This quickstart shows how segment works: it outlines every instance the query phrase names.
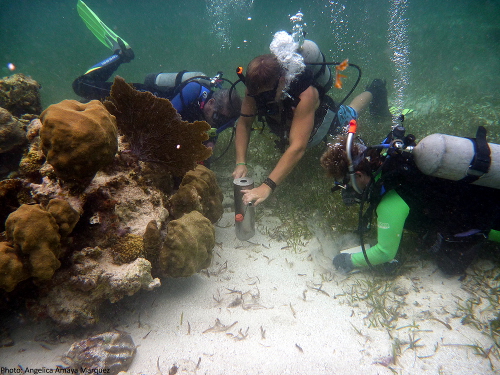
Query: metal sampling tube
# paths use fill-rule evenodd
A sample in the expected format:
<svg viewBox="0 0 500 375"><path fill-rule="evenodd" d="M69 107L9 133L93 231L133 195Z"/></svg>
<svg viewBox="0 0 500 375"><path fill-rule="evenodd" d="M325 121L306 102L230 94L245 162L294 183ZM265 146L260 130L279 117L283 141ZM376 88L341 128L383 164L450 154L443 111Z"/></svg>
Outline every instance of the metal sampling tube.
<svg viewBox="0 0 500 375"><path fill-rule="evenodd" d="M247 240L254 236L255 232L255 208L251 203L246 206L243 202L243 195L242 190L252 189L254 186L254 182L252 178L246 177L236 179L233 181L234 191L235 213L235 225L236 237L240 240Z"/></svg>

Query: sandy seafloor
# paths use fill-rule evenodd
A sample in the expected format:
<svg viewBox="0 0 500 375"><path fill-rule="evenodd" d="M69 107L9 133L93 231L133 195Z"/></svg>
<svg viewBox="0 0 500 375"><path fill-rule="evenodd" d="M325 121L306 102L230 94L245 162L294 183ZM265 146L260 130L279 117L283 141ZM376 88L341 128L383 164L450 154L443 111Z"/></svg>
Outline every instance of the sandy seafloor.
<svg viewBox="0 0 500 375"><path fill-rule="evenodd" d="M212 264L207 271L188 278L164 280L161 287L152 292L142 292L104 308L103 318L93 333L104 332L112 327L130 333L137 347L137 353L128 373L137 374L349 374L493 374L500 365L492 354L487 358L476 353L475 344L488 349L493 342L471 325L464 325L456 313L456 300L470 297L461 287L458 278L445 278L431 262L419 262L413 269L393 280L388 295L403 302L391 329L369 326L374 313L363 301L352 300L356 286L373 277L363 272L348 276L332 270L331 259L335 246L322 250L320 241L315 237L303 247L295 250L258 232L249 242L236 240L233 213L225 213L216 228L216 245ZM48 322L21 324L16 317L10 324L19 326L10 333L16 345L0 349L1 365L9 369L38 368L55 369L72 342L82 339L91 332L70 331L61 335L58 344L40 341L39 337L55 328ZM274 226L279 220L273 217L261 219L268 228ZM339 241L336 246L346 246L346 241Z"/></svg>

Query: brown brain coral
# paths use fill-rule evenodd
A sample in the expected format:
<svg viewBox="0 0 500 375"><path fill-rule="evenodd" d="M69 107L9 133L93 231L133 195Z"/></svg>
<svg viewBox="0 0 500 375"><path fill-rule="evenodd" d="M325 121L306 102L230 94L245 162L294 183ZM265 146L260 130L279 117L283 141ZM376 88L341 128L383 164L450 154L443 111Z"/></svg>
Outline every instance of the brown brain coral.
<svg viewBox="0 0 500 375"><path fill-rule="evenodd" d="M0 287L8 292L12 291L19 282L29 278L29 273L24 269L22 261L18 257L14 248L7 242L0 242Z"/></svg>
<svg viewBox="0 0 500 375"><path fill-rule="evenodd" d="M174 218L178 219L185 213L191 212L193 210L199 211L213 223L217 222L221 217L223 213L223 207L222 205L223 195L217 183L214 172L207 168L201 165L197 165L195 169L186 173L178 190L167 202L167 207L170 213Z"/></svg>
<svg viewBox="0 0 500 375"><path fill-rule="evenodd" d="M213 248L215 244L215 230L211 222L198 211L193 211L184 215L179 219L169 222L167 226L167 235L165 239L159 255L159 267L163 276L174 277L187 277L192 275L209 266L211 261Z"/></svg>
<svg viewBox="0 0 500 375"><path fill-rule="evenodd" d="M59 228L59 232L62 237L66 237L72 232L80 217L77 211L72 208L70 204L66 201L61 199L53 199L49 201L47 207L47 211L54 217Z"/></svg>
<svg viewBox="0 0 500 375"><path fill-rule="evenodd" d="M65 100L59 103L49 106L41 115L42 127L40 133L42 144L42 149L47 158L47 162L52 165L57 176L66 182L79 182L87 185L98 171L113 161L114 156L118 148L116 120L99 101L94 101L84 104L74 100Z"/></svg>
<svg viewBox="0 0 500 375"><path fill-rule="evenodd" d="M58 259L61 251L60 246L60 241L59 228L56 221L53 216L39 205L29 205L23 204L17 210L10 214L6 221L6 233L8 241L14 244L14 249L29 257L29 262L30 274L34 277L44 280L50 279L53 275L56 269L60 268L60 263Z"/></svg>

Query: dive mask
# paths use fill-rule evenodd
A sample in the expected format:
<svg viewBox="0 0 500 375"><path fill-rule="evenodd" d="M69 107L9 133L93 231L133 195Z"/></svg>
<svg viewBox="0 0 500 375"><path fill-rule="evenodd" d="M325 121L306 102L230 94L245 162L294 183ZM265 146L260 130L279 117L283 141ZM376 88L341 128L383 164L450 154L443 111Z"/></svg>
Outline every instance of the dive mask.
<svg viewBox="0 0 500 375"><path fill-rule="evenodd" d="M230 121L234 120L234 119L221 113L222 112L215 111L212 116L212 120L215 127L218 128L226 124Z"/></svg>
<svg viewBox="0 0 500 375"><path fill-rule="evenodd" d="M279 79L278 79L273 89L259 93L260 94L253 95L247 94L254 99L256 103L257 109L259 115L275 115L279 113L279 106L277 101L276 103L276 98L277 90L279 82Z"/></svg>
<svg viewBox="0 0 500 375"><path fill-rule="evenodd" d="M350 206L361 203L362 199L362 194L356 192L352 186L351 186L349 177L347 175L341 183L335 180L335 185L331 189L332 192L337 192L335 191L341 190L341 195L343 202L346 206Z"/></svg>

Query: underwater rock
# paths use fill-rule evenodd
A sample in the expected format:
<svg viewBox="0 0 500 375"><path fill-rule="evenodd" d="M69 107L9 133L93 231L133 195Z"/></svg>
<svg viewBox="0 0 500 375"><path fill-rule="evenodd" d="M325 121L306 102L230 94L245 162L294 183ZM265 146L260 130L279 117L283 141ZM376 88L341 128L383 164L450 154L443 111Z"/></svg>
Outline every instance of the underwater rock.
<svg viewBox="0 0 500 375"><path fill-rule="evenodd" d="M131 151L142 161L157 163L165 167L166 171L177 177L181 177L188 171L195 168L196 162L206 160L213 152L201 143L209 138L207 132L211 127L204 121L197 121L190 123L183 121L169 100L157 97L149 92L140 92L125 82L123 78L116 76L111 90L110 97L104 104L110 113L115 116L121 133L126 136L127 140L130 144Z"/></svg>
<svg viewBox="0 0 500 375"><path fill-rule="evenodd" d="M127 371L131 364L136 354L136 347L130 334L118 331L116 332L108 332L93 336L81 341L73 343L68 351L62 359L64 363L74 369L78 370L85 368L91 371L105 370L107 374L115 375L122 371Z"/></svg>
<svg viewBox="0 0 500 375"><path fill-rule="evenodd" d="M45 156L41 148L41 143L39 134L42 124L39 119L32 120L27 127L27 131L26 136L29 142L29 146L25 151L19 163L19 170L18 168L19 175L34 181L39 181L42 177L40 171L45 161Z"/></svg>
<svg viewBox="0 0 500 375"><path fill-rule="evenodd" d="M24 268L23 264L11 244L7 242L0 242L0 288L1 288L8 292L13 291L18 283L29 278L30 276L28 272Z"/></svg>
<svg viewBox="0 0 500 375"><path fill-rule="evenodd" d="M43 280L49 280L61 264L58 258L61 253L59 228L55 219L51 214L39 205L29 205L23 204L17 210L10 214L5 223L7 239L14 245L14 248L18 253L28 257L30 272L33 277Z"/></svg>
<svg viewBox="0 0 500 375"><path fill-rule="evenodd" d="M214 172L202 165L197 165L195 169L186 173L177 192L169 198L167 205L170 215L176 219L180 218L183 214L195 210L201 213L213 223L217 222L222 217L223 211L223 195L221 190L218 185Z"/></svg>
<svg viewBox="0 0 500 375"><path fill-rule="evenodd" d="M11 113L5 109L0 107L0 179L9 178L15 174L21 160L27 140L25 128L25 121L21 121L11 115Z"/></svg>
<svg viewBox="0 0 500 375"><path fill-rule="evenodd" d="M5 108L15 116L19 118L25 114L40 114L42 109L39 93L40 85L34 80L23 74L14 74L14 75L0 79L0 107Z"/></svg>
<svg viewBox="0 0 500 375"><path fill-rule="evenodd" d="M212 251L215 244L215 230L210 220L197 211L193 211L185 214L179 219L171 221L167 225L167 234L159 255L159 267L163 276L170 277L187 277L192 275L209 266L212 258Z"/></svg>
<svg viewBox="0 0 500 375"><path fill-rule="evenodd" d="M26 133L24 130L24 125L19 121L11 115L9 111L5 109L0 107L0 153L5 153L10 151L17 147L22 145L27 142Z"/></svg>
<svg viewBox="0 0 500 375"><path fill-rule="evenodd" d="M162 192L152 186L143 185L143 180L137 177L138 173L125 170L109 174L99 172L81 196L86 201L83 207L84 215L84 221L88 224L83 228L79 228L86 232L86 237L93 236L92 240L87 242L85 246L115 247L116 242L129 233L142 237L148 224L152 220L162 223L167 219L168 212L164 206L165 196Z"/></svg>
<svg viewBox="0 0 500 375"><path fill-rule="evenodd" d="M106 299L113 303L121 299L125 296L130 296L142 289L151 290L161 285L160 280L151 276L151 263L143 258L137 258L132 262L121 265L115 264L110 251L96 248L85 248L72 254L71 258L72 266L67 269L59 271L53 280L54 285L39 302L40 308L52 319L59 324L66 325L91 326L99 320L99 308Z"/></svg>
<svg viewBox="0 0 500 375"><path fill-rule="evenodd" d="M42 144L42 149L47 158L47 162L53 166L56 175L65 182L76 182L86 186L100 169L110 164L113 160L118 148L116 120L99 101L95 100L85 104L72 100L65 100L59 103L49 106L41 115L42 127L40 133Z"/></svg>

